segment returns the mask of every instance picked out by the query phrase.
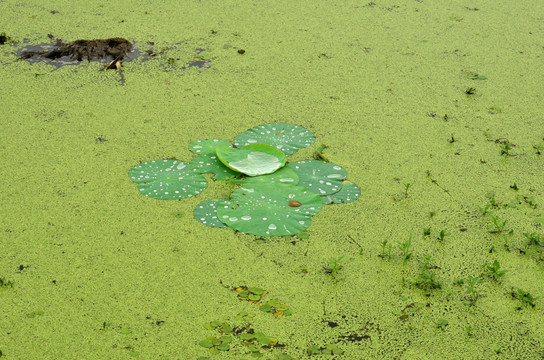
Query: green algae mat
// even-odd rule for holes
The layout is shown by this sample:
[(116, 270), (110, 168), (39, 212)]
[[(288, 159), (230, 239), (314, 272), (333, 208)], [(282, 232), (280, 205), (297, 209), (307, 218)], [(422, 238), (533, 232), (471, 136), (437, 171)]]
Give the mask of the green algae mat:
[(544, 357), (544, 129), (542, 117), (542, 2), (516, 2), (342, 1), (300, 1), (108, 2), (20, 2), (0, 0), (1, 146), (3, 156), (0, 222), (0, 359), (471, 359), (540, 359)]

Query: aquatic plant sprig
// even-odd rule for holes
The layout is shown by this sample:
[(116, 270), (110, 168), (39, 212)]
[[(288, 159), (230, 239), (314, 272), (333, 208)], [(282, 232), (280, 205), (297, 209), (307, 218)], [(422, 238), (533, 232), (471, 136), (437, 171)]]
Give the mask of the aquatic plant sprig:
[(130, 169), (129, 176), (138, 186), (140, 193), (150, 198), (175, 200), (195, 196), (204, 190), (209, 184), (202, 174), (214, 174), (213, 180), (226, 180), (229, 187), (228, 198), (202, 201), (194, 210), (194, 217), (203, 224), (214, 227), (227, 227), (243, 233), (259, 236), (283, 236), (300, 234), (310, 226), (312, 216), (318, 213), (324, 205), (349, 203), (358, 199), (361, 193), (357, 185), (346, 180), (347, 171), (340, 166), (327, 161), (309, 160), (288, 163), (286, 156), (312, 144), (316, 139), (310, 131), (300, 126), (283, 123), (273, 123), (257, 126), (244, 132), (236, 137), (234, 143), (222, 139), (198, 140), (189, 144), (189, 150), (198, 155), (188, 163), (176, 160), (155, 160), (142, 163)]

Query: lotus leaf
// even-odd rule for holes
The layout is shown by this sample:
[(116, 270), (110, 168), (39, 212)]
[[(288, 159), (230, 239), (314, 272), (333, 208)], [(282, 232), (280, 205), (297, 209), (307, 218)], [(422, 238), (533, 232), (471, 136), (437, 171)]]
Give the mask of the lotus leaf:
[(305, 230), (311, 223), (311, 216), (317, 214), (322, 206), (321, 197), (311, 192), (306, 188), (288, 184), (264, 183), (238, 188), (232, 193), (231, 200), (220, 202), (217, 209), (218, 219), (230, 227), (241, 232), (261, 236), (282, 236), (296, 234)]
[(213, 139), (211, 140), (199, 140), (192, 142), (189, 146), (189, 150), (196, 154), (203, 155), (215, 155), (217, 147), (221, 146), (226, 147), (232, 147), (232, 145), (229, 141), (218, 139)]
[(330, 195), (322, 196), (322, 200), (324, 204), (343, 204), (352, 202), (358, 199), (361, 193), (360, 188), (355, 184), (344, 180), (343, 185), (341, 190), (335, 193)]
[(225, 227), (225, 224), (218, 220), (216, 211), (218, 202), (224, 201), (223, 200), (206, 200), (202, 202), (196, 206), (193, 212), (194, 217), (203, 224), (214, 227)]
[(237, 177), (241, 176), (241, 174), (225, 166), (217, 157), (215, 153), (212, 155), (205, 154), (195, 158), (190, 161), (190, 164), (197, 168), (201, 174), (213, 173), (216, 180), (223, 180), (228, 179), (233, 177)]
[(178, 199), (191, 197), (200, 193), (207, 187), (207, 180), (201, 175), (200, 175), (196, 168), (184, 162), (176, 160), (154, 160), (135, 166), (129, 170), (129, 176), (134, 182), (138, 183), (138, 188), (141, 193), (146, 196), (159, 199)]
[(235, 180), (231, 182), (235, 183), (247, 184), (272, 183), (279, 183), (297, 185), (299, 181), (298, 175), (291, 169), (287, 167), (284, 167), (271, 174), (261, 175), (259, 176), (249, 177), (239, 180)]
[(216, 153), (218, 158), (224, 165), (231, 169), (245, 174), (250, 176), (254, 176), (272, 173), (286, 164), (286, 157), (284, 153), (272, 146), (265, 144), (251, 144), (243, 147), (239, 149), (235, 149), (227, 147), (216, 147)]
[(268, 144), (277, 148), (287, 155), (291, 155), (300, 149), (310, 146), (315, 140), (313, 133), (306, 129), (296, 125), (284, 123), (272, 123), (270, 124), (260, 125), (250, 129), (238, 135), (235, 139), (234, 144), (237, 148), (245, 145), (259, 143)]
[(329, 195), (338, 192), (342, 187), (342, 182), (347, 176), (346, 170), (339, 166), (333, 163), (315, 160), (305, 160), (287, 164), (287, 166), (294, 170), (299, 175), (299, 186), (305, 186), (311, 191), (320, 195)]

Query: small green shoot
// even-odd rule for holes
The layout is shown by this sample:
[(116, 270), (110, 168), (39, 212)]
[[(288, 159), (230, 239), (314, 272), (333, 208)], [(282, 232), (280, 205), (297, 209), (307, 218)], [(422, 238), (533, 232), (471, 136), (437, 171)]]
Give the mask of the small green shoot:
[(487, 78), (486, 76), (480, 75), (474, 72), (470, 71), (465, 71), (464, 74), (465, 75), (467, 79), (476, 80), (486, 80)]
[(507, 140), (504, 141), (500, 143), (502, 144), (500, 147), (501, 151), (500, 154), (503, 155), (508, 156), (512, 156), (510, 153), (511, 148), (512, 150), (513, 145)]
[(528, 246), (536, 245), (537, 246), (544, 246), (544, 237), (540, 235), (535, 232), (531, 233), (523, 233), (523, 235), (527, 238), (528, 242)]
[(428, 228), (424, 228), (423, 231), (423, 235), (426, 236), (430, 236), (431, 232), (431, 228), (430, 227)]
[(448, 321), (444, 319), (439, 319), (436, 324), (436, 328), (441, 330), (444, 331), (449, 324), (449, 322)]
[(507, 220), (502, 220), (497, 216), (489, 216), (488, 220), (489, 219), (493, 226), (494, 227), (489, 228), (488, 231), (490, 233), (501, 233), (505, 231), (505, 227)]
[(408, 192), (409, 188), (414, 184), (409, 183), (405, 183), (404, 185), (405, 189), (404, 196), (405, 199), (408, 198)]
[(407, 320), (412, 316), (413, 316), (421, 311), (425, 306), (425, 304), (421, 303), (412, 303), (407, 305), (400, 311), (395, 312), (395, 314), (399, 316), (399, 319), (403, 321)]
[[(391, 259), (391, 255), (392, 245), (387, 239), (381, 243), (382, 245), (382, 253), (379, 255), (377, 255), (383, 259), (384, 259), (387, 257), (389, 259)], [(387, 255), (386, 252), (386, 246), (388, 250), (387, 251)]]
[(541, 143), (537, 145), (533, 145), (533, 149), (535, 150), (537, 155), (542, 155), (542, 152), (544, 152), (544, 138), (543, 138)]
[(344, 256), (342, 256), (338, 258), (331, 258), (328, 263), (328, 264), (325, 268), (324, 266), (325, 273), (329, 274), (335, 279), (337, 279), (338, 273), (343, 267), (341, 263), (341, 261)]
[(426, 255), (423, 264), (420, 268), (420, 272), (414, 281), (414, 285), (419, 288), (425, 291), (430, 291), (436, 289), (441, 289), (442, 285), (436, 278), (436, 273), (431, 269), (437, 269), (437, 266), (431, 264), (432, 258), (428, 255)]
[(404, 242), (399, 241), (398, 246), (402, 253), (403, 261), (403, 265), (405, 265), (407, 261), (411, 258), (412, 254), (412, 253), (410, 249), (412, 245), (412, 236), (410, 235), (409, 239)]
[(483, 265), (484, 272), (483, 275), (493, 279), (494, 281), (498, 282), (505, 274), (508, 270), (501, 270), (500, 267), (500, 263), (496, 260), (495, 260), (492, 265), (484, 264)]
[(466, 292), (471, 295), (472, 298), (467, 302), (467, 305), (471, 306), (475, 305), (475, 304), (479, 297), (480, 296), (478, 292), (476, 291), (475, 286), (476, 285), (482, 282), (482, 281), (479, 277), (474, 277), (463, 281), (465, 282), (467, 286)]
[(439, 232), (438, 240), (442, 242), (443, 240), (444, 242), (445, 237), (450, 235), (448, 234), (450, 233), (445, 232), (447, 231), (445, 230), (444, 229)]
[(531, 306), (531, 307), (535, 307), (536, 306), (535, 301), (539, 299), (539, 297), (533, 297), (530, 293), (519, 288), (516, 291), (512, 290), (511, 294), (513, 298), (520, 300), (524, 303)]
[(491, 206), (491, 204), (486, 204), (485, 207), (479, 207), (479, 210), (482, 216), (483, 217), (484, 217), (489, 213), (489, 209)]
[(317, 148), (313, 155), (314, 160), (319, 160), (327, 162), (329, 162), (329, 159), (324, 156), (323, 153), (323, 152), (328, 146), (324, 144), (323, 144)]

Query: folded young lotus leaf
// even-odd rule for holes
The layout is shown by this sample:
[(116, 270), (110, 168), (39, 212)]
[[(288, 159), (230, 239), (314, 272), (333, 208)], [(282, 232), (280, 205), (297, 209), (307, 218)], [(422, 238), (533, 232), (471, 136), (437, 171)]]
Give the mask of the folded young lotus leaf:
[(359, 187), (355, 184), (348, 181), (344, 181), (342, 185), (343, 185), (341, 190), (331, 195), (321, 196), (324, 204), (343, 204), (352, 202), (358, 199), (361, 193)]
[(198, 172), (196, 168), (184, 162), (176, 160), (154, 160), (135, 166), (129, 170), (129, 176), (134, 182), (138, 183), (138, 188), (141, 193), (146, 196), (158, 199), (178, 199), (191, 197), (200, 193), (207, 187), (207, 180)]
[(192, 159), (190, 163), (192, 166), (196, 167), (201, 174), (214, 173), (214, 180), (223, 180), (228, 179), (234, 177), (240, 177), (242, 174), (231, 169), (227, 167), (218, 159), (215, 153), (212, 155), (205, 154)]
[(283, 152), (272, 146), (265, 144), (253, 144), (237, 149), (226, 147), (217, 147), (216, 152), (217, 156), (222, 163), (231, 169), (245, 174), (249, 176), (254, 176), (272, 173), (286, 164), (286, 157)]
[(315, 160), (305, 160), (287, 164), (287, 166), (295, 171), (299, 177), (299, 186), (305, 186), (311, 191), (320, 195), (329, 195), (338, 192), (342, 187), (342, 182), (347, 176), (346, 170), (339, 166), (333, 163)]
[(320, 196), (313, 193), (306, 188), (294, 185), (274, 183), (265, 183), (246, 186), (237, 189), (231, 194), (231, 199), (219, 203), (217, 209), (217, 218), (231, 228), (244, 233), (260, 236), (279, 236), (292, 235), (302, 232), (311, 225), (311, 216), (317, 214), (323, 206)]
[(287, 167), (284, 167), (271, 174), (262, 175), (250, 177), (246, 177), (239, 180), (234, 180), (230, 182), (234, 183), (245, 184), (246, 188), (250, 184), (273, 183), (277, 183), (297, 185), (299, 181), (298, 175), (291, 169)]
[(275, 147), (283, 152), (287, 155), (293, 154), (300, 149), (307, 147), (314, 143), (315, 138), (312, 132), (300, 126), (284, 123), (271, 123), (254, 127), (236, 136), (234, 144), (237, 148), (248, 144), (261, 143), (268, 144)]
[(212, 139), (210, 140), (199, 140), (192, 142), (189, 146), (189, 150), (196, 154), (203, 155), (215, 155), (217, 147), (221, 146), (228, 147), (232, 147), (231, 142), (225, 140), (217, 139)]
[(206, 200), (198, 204), (195, 208), (193, 212), (194, 217), (200, 222), (206, 225), (214, 227), (226, 227), (225, 224), (218, 220), (216, 211), (218, 203), (228, 199), (221, 199), (219, 200)]

